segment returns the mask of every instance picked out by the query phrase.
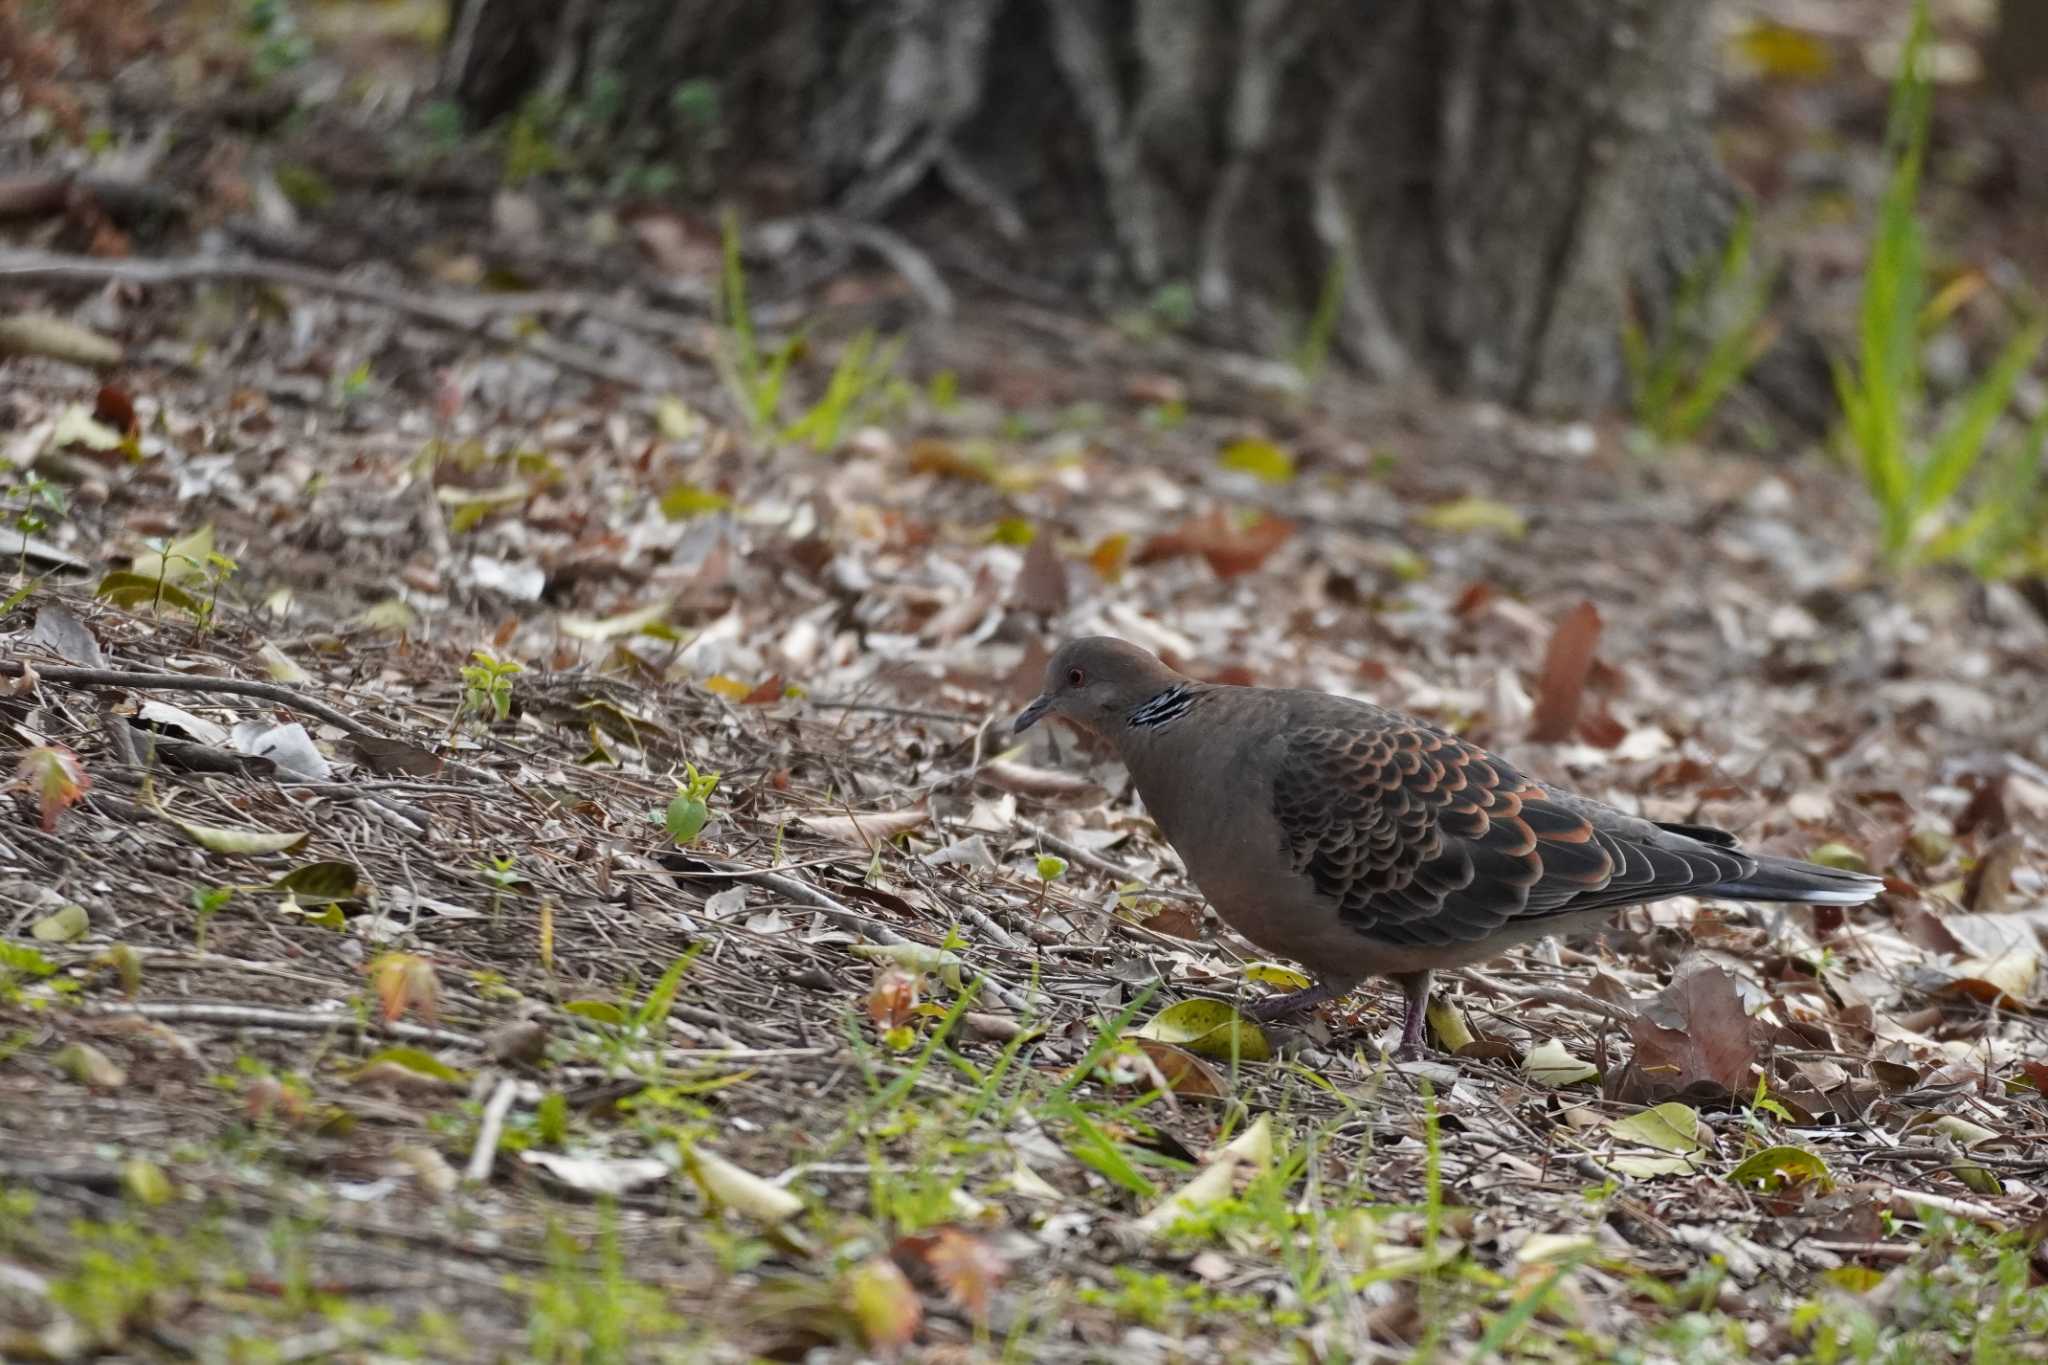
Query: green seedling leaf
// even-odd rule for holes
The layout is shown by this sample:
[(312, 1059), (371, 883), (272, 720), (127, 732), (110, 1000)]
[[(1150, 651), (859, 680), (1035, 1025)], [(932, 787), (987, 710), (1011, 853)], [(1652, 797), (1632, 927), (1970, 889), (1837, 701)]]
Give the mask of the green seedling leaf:
[(58, 970), (57, 965), (37, 950), (24, 944), (0, 941), (0, 974), (17, 974), (40, 978), (52, 975)]
[(208, 560), (216, 554), (215, 535), (210, 523), (187, 535), (171, 541), (160, 550), (136, 556), (131, 565), (134, 575), (154, 585), (160, 580), (167, 584), (198, 584), (204, 582)]
[(659, 507), (664, 517), (671, 521), (687, 520), (710, 513), (730, 509), (733, 500), (726, 495), (687, 484), (677, 484), (668, 489), (661, 497)]
[(1561, 1088), (1594, 1079), (1599, 1075), (1596, 1067), (1570, 1054), (1560, 1040), (1551, 1039), (1530, 1051), (1522, 1065), (1523, 1072), (1538, 1084)]
[(82, 906), (71, 904), (37, 920), (31, 928), (31, 934), (37, 940), (48, 943), (62, 943), (71, 942), (83, 937), (90, 931), (90, 920), (87, 912)]
[(1431, 507), (1419, 517), (1420, 522), (1430, 529), (1451, 533), (1497, 532), (1511, 539), (1521, 539), (1527, 531), (1526, 519), (1520, 511), (1500, 501), (1474, 496), (1468, 496)]
[(1809, 860), (1827, 867), (1856, 872), (1869, 872), (1869, 865), (1865, 856), (1847, 845), (1837, 842), (1830, 842), (1815, 848), (1809, 855)]
[(667, 806), (664, 815), (664, 825), (671, 838), (679, 845), (688, 845), (696, 839), (709, 820), (709, 808), (704, 799), (680, 790)]
[(1052, 855), (1041, 854), (1036, 861), (1036, 874), (1041, 881), (1049, 883), (1060, 879), (1066, 873), (1069, 865), (1065, 859)]
[(1859, 1265), (1846, 1265), (1823, 1271), (1820, 1278), (1831, 1287), (1853, 1294), (1864, 1294), (1875, 1288), (1887, 1278), (1885, 1272), (1869, 1266)]
[(1690, 1106), (1675, 1102), (1667, 1102), (1633, 1115), (1611, 1121), (1609, 1127), (1617, 1138), (1667, 1152), (1684, 1154), (1699, 1150), (1699, 1115)]
[(123, 609), (131, 609), (160, 601), (195, 616), (202, 614), (205, 609), (201, 599), (169, 579), (160, 583), (154, 576), (147, 577), (128, 571), (113, 571), (104, 576), (95, 591), (95, 596), (102, 598)]
[(145, 1206), (154, 1207), (164, 1204), (173, 1196), (173, 1190), (170, 1181), (160, 1166), (144, 1157), (136, 1156), (125, 1161), (121, 1168), (121, 1179), (124, 1191), (132, 1199)]
[(292, 895), (300, 904), (321, 904), (358, 899), (362, 892), (361, 875), (354, 863), (339, 860), (309, 863), (293, 869), (269, 885), (267, 889)]
[(666, 1024), (682, 979), (701, 949), (701, 943), (676, 958), (650, 992), (634, 1020), (636, 1025), (643, 1030), (651, 1028), (660, 1029)]
[(1195, 998), (1167, 1007), (1135, 1031), (1135, 1036), (1176, 1044), (1196, 1054), (1220, 1059), (1259, 1062), (1271, 1059), (1271, 1044), (1259, 1026), (1223, 1001)]
[(1782, 1145), (1767, 1148), (1748, 1157), (1729, 1173), (1728, 1178), (1732, 1183), (1772, 1192), (1806, 1181), (1813, 1181), (1823, 1190), (1831, 1190), (1835, 1184), (1825, 1163), (1817, 1154), (1802, 1148)]
[(306, 831), (284, 832), (205, 826), (174, 820), (173, 824), (195, 842), (211, 852), (229, 856), (258, 855), (289, 851), (303, 844), (309, 835)]
[(614, 1002), (595, 999), (579, 999), (565, 1002), (562, 1007), (565, 1012), (608, 1026), (623, 1028), (627, 1023), (627, 1014)]
[(1291, 453), (1272, 442), (1261, 438), (1246, 438), (1232, 442), (1221, 452), (1220, 461), (1225, 468), (1246, 472), (1267, 483), (1283, 484), (1292, 480), (1296, 473), (1295, 461)]
[(450, 1066), (425, 1050), (406, 1046), (393, 1046), (382, 1049), (365, 1059), (358, 1069), (358, 1074), (380, 1065), (389, 1065), (453, 1085), (465, 1084), (468, 1078), (466, 1073)]

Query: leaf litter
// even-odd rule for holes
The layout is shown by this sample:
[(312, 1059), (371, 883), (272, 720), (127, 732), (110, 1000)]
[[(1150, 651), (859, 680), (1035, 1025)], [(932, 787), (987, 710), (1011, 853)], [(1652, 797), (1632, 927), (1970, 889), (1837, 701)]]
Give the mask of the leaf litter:
[[(1738, 1289), (1728, 1311), (1762, 1336), (1828, 1274), (1891, 1270), (1942, 1217), (2022, 1231), (2048, 1214), (2042, 946), (2048, 915), (2048, 758), (2037, 723), (2040, 625), (1999, 594), (1969, 613), (1924, 587), (1839, 571), (1868, 549), (1828, 467), (1676, 455), (1650, 479), (1618, 452), (1449, 406), (1320, 391), (1304, 402), (1246, 396), (1212, 356), (1088, 332), (1092, 374), (1002, 304), (906, 346), (906, 366), (943, 354), (968, 402), (910, 401), (826, 451), (760, 438), (690, 350), (658, 350), (667, 391), (640, 400), (466, 335), (415, 336), (376, 305), (282, 287), (259, 309), (167, 289), (35, 300), (128, 339), (178, 335), (207, 306), (234, 371), (132, 358), (117, 395), (49, 358), (10, 360), (16, 428), (46, 433), (29, 457), (74, 479), (76, 514), (40, 538), (98, 576), (81, 588), (39, 579), (9, 626), (9, 660), (182, 676), (178, 687), (30, 683), (8, 697), (21, 816), (5, 833), (0, 972), (0, 1199), (50, 1248), (122, 1187), (151, 1228), (224, 1207), (213, 1232), (263, 1258), (282, 1219), (313, 1219), (321, 1276), (407, 1313), (457, 1297), (472, 1341), (515, 1354), (551, 1272), (549, 1224), (573, 1229), (583, 1266), (612, 1227), (623, 1264), (726, 1335), (732, 1358), (834, 1339), (848, 1350), (968, 1349), (980, 1329), (1074, 1361), (1201, 1338), (1168, 1308), (1141, 1314), (1151, 1277), (1228, 1286), (1251, 1303), (1205, 1321), (1220, 1350), (1263, 1359), (1296, 1331), (1398, 1351), (1420, 1340), (1416, 1287), (1452, 1263), (1510, 1277), (1538, 1267), (1597, 1337), (1621, 1340), (1660, 1288), (1718, 1268)], [(1448, 990), (1471, 1040), (1420, 1075), (1378, 1057), (1399, 1002), (1371, 988), (1300, 1030), (1257, 1029), (1221, 998), (1299, 983), (1205, 919), (1116, 767), (1069, 732), (1013, 743), (1003, 727), (1058, 638), (1101, 631), (1133, 638), (1200, 676), (1365, 694), (1507, 749), (1532, 769), (1656, 818), (1726, 824), (1768, 851), (1859, 860), (1888, 878), (1879, 903), (1832, 916), (1686, 902), (1624, 913), (1607, 935), (1523, 951)], [(237, 1299), (216, 1285), (144, 1307), (120, 1332), (212, 1343), (238, 1330)], [(191, 770), (144, 759), (146, 731), (288, 759), (280, 772)], [(297, 381), (388, 347), (397, 365), (343, 403)], [(465, 710), (475, 651), (520, 663), (503, 715)], [(822, 389), (856, 324), (817, 304), (818, 350), (792, 380)], [(1287, 1269), (1310, 1236), (1337, 1257), (1347, 1294), (1316, 1297)], [(456, 1188), (498, 1086), (510, 1086), (488, 1183)], [(0, 1291), (0, 1355), (55, 1321)], [(1445, 1339), (1478, 1342), (1505, 1302), (1450, 1301)], [(74, 1264), (1, 1240), (0, 1262), (49, 1280)], [(1160, 383), (1203, 398), (1176, 427), (1147, 418)], [(275, 682), (280, 697), (208, 690), (206, 677)], [(595, 314), (577, 328), (585, 344), (627, 346)], [(242, 1160), (252, 1130), (277, 1159)]]

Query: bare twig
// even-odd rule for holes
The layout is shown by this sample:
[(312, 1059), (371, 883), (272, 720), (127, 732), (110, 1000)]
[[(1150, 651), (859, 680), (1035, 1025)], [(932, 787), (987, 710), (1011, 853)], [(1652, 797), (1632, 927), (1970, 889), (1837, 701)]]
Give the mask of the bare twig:
[(154, 260), (121, 260), (27, 252), (0, 252), (0, 278), (14, 283), (116, 280), (148, 285), (226, 281), (268, 284), (300, 288), (389, 309), (447, 330), (482, 335), (495, 342), (526, 351), (562, 369), (635, 390), (665, 387), (660, 375), (616, 367), (580, 349), (542, 337), (516, 338), (489, 329), (488, 325), (499, 309), (476, 307), (464, 300), (390, 290), (303, 266), (239, 258), (185, 258)]
[[(280, 684), (205, 675), (132, 672), (114, 669), (94, 669), (35, 665), (32, 669), (39, 680), (62, 685), (86, 687), (120, 687), (141, 690), (165, 690), (218, 693), (247, 696), (286, 705), (335, 725), (357, 738), (381, 740), (389, 737), (340, 711)], [(19, 677), (31, 666), (17, 661), (0, 661), (0, 676)]]
[[(109, 687), (215, 693), (253, 697), (297, 709), (340, 728), (355, 738), (381, 741), (390, 737), (337, 709), (281, 684), (206, 675), (131, 672), (117, 669), (93, 669), (33, 665), (33, 671), (40, 682), (83, 687)], [(492, 774), (446, 758), (442, 770), (475, 781), (490, 783), (498, 781)], [(19, 677), (31, 666), (18, 661), (0, 660), (0, 677)]]
[(488, 1182), (505, 1121), (517, 1092), (517, 1083), (512, 1077), (504, 1077), (498, 1081), (483, 1109), (478, 1134), (464, 1172), (465, 1182), (480, 1185)]
[[(691, 853), (691, 861), (702, 863), (715, 871), (760, 884), (795, 902), (818, 912), (838, 926), (885, 945), (903, 944), (910, 941), (871, 917), (860, 914), (827, 894), (799, 880), (764, 869), (752, 869)], [(989, 994), (1008, 1008), (1021, 1013), (1028, 1009), (1024, 999), (991, 977), (986, 984)], [(681, 875), (691, 875), (687, 869)]]
[(230, 1027), (254, 1027), (306, 1032), (361, 1031), (405, 1041), (474, 1050), (482, 1050), (484, 1040), (465, 1034), (399, 1021), (365, 1020), (349, 1015), (208, 1002), (139, 1002), (85, 1007), (85, 1012), (96, 1017), (138, 1017), (170, 1023), (214, 1024)]

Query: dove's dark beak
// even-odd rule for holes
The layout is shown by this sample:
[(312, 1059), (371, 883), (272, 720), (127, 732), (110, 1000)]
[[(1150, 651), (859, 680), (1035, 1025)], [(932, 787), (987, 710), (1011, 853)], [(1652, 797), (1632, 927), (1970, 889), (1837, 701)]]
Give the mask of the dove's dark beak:
[(1013, 733), (1020, 733), (1028, 729), (1053, 707), (1053, 700), (1050, 696), (1042, 695), (1033, 700), (1013, 721)]

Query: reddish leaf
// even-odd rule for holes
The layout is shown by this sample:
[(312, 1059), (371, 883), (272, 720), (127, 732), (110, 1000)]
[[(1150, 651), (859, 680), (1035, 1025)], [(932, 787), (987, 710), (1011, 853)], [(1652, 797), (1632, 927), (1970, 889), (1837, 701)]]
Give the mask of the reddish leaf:
[(878, 1255), (848, 1271), (841, 1287), (846, 1307), (856, 1321), (870, 1349), (893, 1356), (914, 1340), (922, 1320), (922, 1306), (915, 1290), (900, 1268), (890, 1259)]
[(1132, 559), (1138, 565), (1188, 555), (1201, 555), (1219, 577), (1232, 577), (1255, 570), (1294, 534), (1293, 523), (1262, 512), (1250, 525), (1239, 526), (1225, 510), (1218, 508), (1169, 532), (1150, 538)]
[(910, 1021), (919, 1001), (918, 976), (894, 967), (879, 972), (871, 988), (867, 1006), (869, 1018), (879, 1030), (884, 1031), (906, 1026)]
[(380, 955), (367, 968), (380, 1002), (380, 1011), (385, 1022), (393, 1022), (409, 1011), (416, 1012), (430, 1023), (436, 1018), (438, 1007), (438, 980), (431, 962), (417, 954), (393, 952)]
[(138, 429), (138, 420), (132, 396), (116, 385), (108, 384), (100, 388), (97, 395), (94, 416), (96, 420), (125, 435), (133, 435)]
[(1055, 616), (1066, 609), (1070, 597), (1065, 564), (1054, 546), (1051, 534), (1040, 534), (1031, 541), (1014, 585), (1014, 602), (1020, 610), (1046, 617)]
[[(1148, 1058), (1159, 1082), (1178, 1095), (1199, 1099), (1224, 1099), (1229, 1092), (1228, 1083), (1216, 1069), (1184, 1048), (1154, 1039), (1132, 1038), (1131, 1042)], [(1153, 1078), (1146, 1078), (1149, 1085)]]
[(1541, 742), (1558, 742), (1570, 736), (1577, 724), (1586, 681), (1602, 627), (1598, 611), (1588, 600), (1573, 608), (1558, 625), (1547, 647), (1529, 738)]
[(17, 766), (14, 785), (33, 794), (38, 801), (43, 832), (54, 832), (60, 812), (80, 800), (92, 783), (75, 752), (64, 746), (52, 744), (35, 747), (24, 753)]
[(1716, 1098), (1732, 1095), (1746, 1096), (1752, 1088), (1751, 1068), (1758, 1054), (1757, 1025), (1745, 1009), (1733, 977), (1717, 966), (1705, 966), (1677, 977), (1671, 985), (1644, 1003), (1629, 1028), (1636, 1049), (1631, 1070), (1646, 1096)]
[(990, 1299), (1008, 1268), (1004, 1259), (984, 1238), (957, 1226), (945, 1225), (926, 1233), (901, 1237), (891, 1252), (896, 1262), (906, 1270), (924, 1272), (954, 1304), (967, 1312), (978, 1323), (986, 1320)]

